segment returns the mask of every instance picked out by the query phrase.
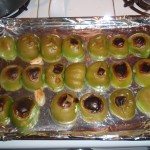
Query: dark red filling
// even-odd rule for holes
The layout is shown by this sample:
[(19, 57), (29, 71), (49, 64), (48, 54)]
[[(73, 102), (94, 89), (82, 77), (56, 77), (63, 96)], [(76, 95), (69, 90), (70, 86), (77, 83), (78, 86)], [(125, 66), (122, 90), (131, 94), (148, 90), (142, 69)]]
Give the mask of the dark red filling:
[(125, 42), (123, 38), (115, 38), (113, 41), (113, 43), (115, 46), (120, 48), (123, 47)]
[(74, 45), (77, 45), (78, 44), (78, 40), (74, 39), (76, 38), (71, 38), (70, 43)]
[(118, 96), (115, 98), (115, 102), (118, 107), (120, 107), (124, 105), (127, 98), (124, 96)]
[(35, 68), (30, 68), (27, 70), (27, 74), (31, 81), (37, 81), (39, 77), (40, 73), (40, 68), (38, 67), (33, 67)]
[(58, 64), (54, 65), (54, 67), (53, 72), (57, 74), (60, 74), (63, 70), (63, 65), (61, 64)]
[(143, 62), (140, 66), (140, 72), (143, 73), (150, 73), (150, 64), (146, 62)]
[(134, 45), (136, 45), (136, 47), (140, 48), (146, 44), (146, 41), (144, 37), (140, 36), (136, 37), (134, 39)]
[(86, 99), (85, 99), (84, 103), (84, 107), (89, 110), (91, 110), (92, 113), (95, 113), (99, 111), (101, 112), (102, 111), (104, 106), (103, 107), (103, 103), (102, 100), (98, 97), (94, 96), (96, 95), (91, 95), (91, 96)]
[(19, 69), (16, 67), (11, 67), (13, 68), (9, 68), (7, 71), (6, 75), (7, 75), (9, 79), (14, 80), (18, 77), (18, 75)]
[(101, 68), (99, 68), (97, 72), (98, 75), (103, 75), (105, 73), (105, 69)]
[(128, 73), (127, 68), (127, 66), (125, 62), (122, 62), (122, 63), (114, 65), (114, 69), (115, 73), (119, 78), (123, 78), (127, 77)]
[(22, 117), (20, 118), (24, 118), (27, 117), (30, 113), (32, 109), (32, 108), (34, 105), (34, 101), (31, 99), (27, 97), (24, 97), (26, 98), (22, 98), (21, 100), (16, 101), (15, 105), (14, 106), (14, 110), (17, 116)]

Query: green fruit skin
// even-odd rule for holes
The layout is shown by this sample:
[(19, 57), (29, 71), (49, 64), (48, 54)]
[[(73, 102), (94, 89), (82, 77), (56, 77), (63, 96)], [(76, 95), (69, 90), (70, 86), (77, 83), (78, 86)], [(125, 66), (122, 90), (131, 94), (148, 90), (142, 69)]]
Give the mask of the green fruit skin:
[(115, 64), (114, 62), (110, 67), (110, 81), (111, 85), (115, 88), (126, 88), (130, 86), (132, 82), (132, 71), (130, 65), (126, 62), (125, 62), (127, 66), (127, 70), (128, 74), (127, 77), (123, 78), (122, 79), (115, 75), (115, 71), (114, 71), (113, 67)]
[(0, 111), (0, 126), (5, 126), (9, 124), (10, 122), (10, 108), (12, 104), (12, 98), (9, 96), (5, 95), (1, 95), (0, 98), (0, 104), (2, 99), (3, 99), (5, 103), (3, 107), (3, 109), (4, 110)]
[[(149, 43), (150, 39), (150, 38), (147, 34), (143, 33), (135, 33), (137, 34), (133, 34), (133, 35), (129, 37), (128, 42), (129, 40), (129, 52), (134, 55), (138, 57), (145, 58), (147, 58), (149, 56), (150, 52), (150, 41)], [(146, 43), (146, 45), (141, 47), (137, 47), (134, 43), (135, 42), (133, 42), (136, 37), (143, 37), (145, 39)]]
[[(27, 90), (31, 90), (32, 91), (37, 90), (41, 88), (43, 88), (44, 82), (43, 75), (44, 77), (44, 71), (42, 67), (43, 66), (37, 65), (30, 65), (26, 67), (24, 71), (23, 69), (22, 77), (22, 81), (23, 85)], [(39, 68), (40, 72), (38, 73), (38, 77), (36, 81), (30, 79), (30, 78), (27, 73), (28, 69), (29, 70), (33, 68)]]
[[(132, 92), (130, 90), (126, 89), (121, 89), (117, 90), (111, 93), (110, 97), (109, 98), (109, 105), (111, 113), (119, 118), (123, 120), (128, 120), (132, 119), (135, 115), (136, 105), (134, 100), (134, 96)], [(115, 103), (115, 98), (119, 96), (125, 96), (126, 98), (126, 99), (125, 103), (121, 106), (117, 106), (116, 101)]]
[[(105, 99), (102, 95), (96, 94), (86, 93), (88, 94), (83, 95), (80, 100), (79, 105), (79, 106), (83, 120), (90, 123), (99, 122), (103, 122), (106, 118), (108, 114), (108, 109), (107, 104)], [(101, 99), (103, 103), (103, 110), (101, 111), (99, 111), (95, 113), (91, 112), (92, 111), (84, 107), (84, 102), (89, 96), (93, 95)]]
[[(78, 62), (83, 60), (85, 56), (85, 54), (82, 40), (81, 39), (78, 35), (72, 35), (70, 36), (69, 36), (63, 40), (62, 47), (62, 51), (63, 55), (68, 61), (73, 62)], [(78, 43), (79, 44), (72, 44), (71, 41), (72, 38), (76, 40)]]
[[(117, 59), (122, 59), (127, 57), (129, 52), (128, 51), (128, 40), (126, 36), (122, 34), (117, 34), (119, 35), (116, 35), (111, 38), (110, 37), (109, 44), (109, 51), (112, 56)], [(114, 40), (118, 38), (120, 38), (124, 40), (124, 45), (121, 47), (119, 47), (114, 44), (113, 43)]]
[(55, 35), (51, 34), (49, 34), (45, 35), (43, 38), (42, 36), (41, 43), (41, 53), (43, 58), (46, 62), (50, 62), (50, 63), (59, 61), (61, 58), (61, 50), (62, 42), (61, 38)]
[(64, 87), (64, 79), (63, 81), (64, 77), (64, 70), (65, 68), (63, 64), (62, 67), (63, 65), (63, 70), (59, 73), (57, 73), (53, 72), (54, 66), (60, 63), (53, 63), (55, 64), (50, 64), (48, 68), (46, 69), (45, 74), (45, 81), (48, 86), (52, 91), (57, 92), (63, 89)]
[(134, 67), (135, 77), (135, 82), (139, 85), (143, 87), (145, 87), (150, 86), (150, 71), (146, 73), (142, 73), (140, 70), (140, 66), (143, 62), (147, 62), (145, 63), (149, 64), (150, 67), (150, 59), (142, 59), (140, 60), (136, 63)]
[(67, 87), (75, 91), (81, 91), (83, 88), (85, 83), (84, 79), (85, 81), (86, 67), (85, 63), (79, 62), (77, 63), (70, 64), (67, 68), (66, 67), (64, 78), (65, 83)]
[(38, 57), (40, 52), (40, 41), (38, 37), (34, 34), (30, 33), (27, 33), (23, 35), (18, 39), (17, 44), (17, 50), (19, 57), (23, 60), (27, 62), (29, 62), (34, 59)]
[(66, 108), (59, 105), (59, 99), (62, 95), (67, 94), (71, 95), (75, 100), (76, 98), (76, 97), (73, 93), (67, 92), (60, 92), (56, 94), (53, 98), (50, 105), (50, 110), (51, 116), (54, 121), (59, 124), (65, 125), (72, 124), (76, 121), (77, 117), (77, 103), (76, 101), (72, 101), (70, 107), (68, 107)]
[(40, 108), (39, 107), (34, 100), (34, 105), (31, 110), (30, 109), (29, 115), (24, 118), (21, 117), (16, 114), (14, 109), (15, 103), (18, 101), (15, 101), (12, 105), (11, 110), (10, 108), (11, 115), (10, 113), (11, 119), (11, 120), (14, 126), (18, 128), (19, 130), (23, 130), (24, 131), (30, 129), (34, 127), (38, 121), (39, 116), (40, 112)]
[[(107, 63), (103, 61), (98, 61), (93, 63), (87, 68), (86, 79), (86, 80), (88, 84), (89, 85), (93, 88), (98, 91), (106, 91), (109, 87), (110, 83), (109, 70)], [(96, 72), (98, 72), (99, 68), (103, 68), (105, 71), (106, 72), (102, 75), (100, 75)]]
[(145, 114), (149, 117), (150, 117), (150, 85), (149, 87), (145, 87), (139, 90), (136, 96), (136, 104), (138, 108), (141, 112)]
[(106, 36), (103, 34), (99, 34), (95, 36), (90, 39), (88, 43), (88, 47), (89, 53), (92, 59), (97, 61), (101, 60), (101, 61), (106, 59), (108, 55), (108, 51), (107, 42)]
[(2, 37), (0, 37), (0, 57), (5, 60), (7, 61), (14, 60), (16, 58), (17, 54), (16, 47), (16, 42), (15, 41), (12, 37), (6, 36)]
[[(7, 91), (16, 91), (22, 88), (22, 80), (21, 82), (22, 68), (19, 66), (15, 65), (11, 65), (9, 66), (8, 66), (4, 68), (3, 69), (0, 75), (0, 81), (1, 87)], [(18, 69), (17, 73), (17, 77), (14, 79), (10, 78), (7, 73), (11, 68), (16, 68)]]

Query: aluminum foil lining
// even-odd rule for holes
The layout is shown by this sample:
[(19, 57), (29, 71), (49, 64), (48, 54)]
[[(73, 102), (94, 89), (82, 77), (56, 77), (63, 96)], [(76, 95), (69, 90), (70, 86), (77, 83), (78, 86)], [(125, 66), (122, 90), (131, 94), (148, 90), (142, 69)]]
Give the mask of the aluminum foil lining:
[[(47, 88), (45, 88), (44, 92), (46, 96), (46, 101), (45, 105), (41, 107), (41, 111), (39, 120), (36, 126), (28, 132), (24, 133), (21, 132), (11, 124), (5, 127), (0, 127), (0, 140), (19, 140), (38, 139), (42, 140), (47, 139), (51, 140), (56, 139), (70, 140), (75, 139), (84, 140), (88, 139), (101, 140), (146, 140), (150, 138), (150, 118), (141, 113), (136, 108), (136, 115), (132, 120), (128, 121), (124, 121), (119, 119), (114, 116), (109, 112), (109, 114), (106, 119), (103, 123), (88, 123), (84, 122), (79, 111), (77, 122), (72, 126), (61, 126), (54, 123), (49, 114), (49, 105), (52, 98), (56, 94)], [(145, 17), (122, 16), (120, 17), (97, 17), (75, 18), (56, 18), (22, 19), (12, 19), (4, 18), (0, 20), (0, 36), (9, 35), (18, 38), (18, 36), (26, 32), (32, 32), (38, 35), (39, 37), (43, 34), (48, 32), (59, 35), (62, 39), (63, 38), (70, 34), (77, 34), (82, 37), (84, 41), (86, 50), (88, 40), (93, 36), (99, 33), (103, 33), (107, 35), (107, 36), (111, 36), (117, 33), (122, 33), (128, 36), (134, 33), (139, 32), (144, 32), (150, 34), (150, 17)], [(7, 92), (0, 88), (0, 94), (7, 94), (13, 97), (14, 100), (21, 96), (26, 95), (33, 96), (33, 93), (26, 90), (22, 89), (16, 92)], [(12, 64), (20, 64), (23, 68), (28, 64), (18, 59), (12, 62), (6, 62), (0, 59), (0, 71), (6, 66)], [(86, 85), (82, 92), (76, 93), (79, 98), (84, 94), (88, 92), (92, 92), (94, 91), (87, 86)], [(140, 88), (133, 82), (129, 88), (135, 95)], [(135, 61), (137, 61), (134, 56), (130, 56), (124, 60), (129, 62), (132, 68)], [(115, 89), (111, 88), (110, 90), (102, 94), (107, 100), (110, 94), (114, 90)], [(116, 60), (109, 57), (106, 61), (110, 64)], [(87, 59), (87, 64), (93, 60)], [(67, 66), (69, 62), (65, 62)], [(68, 90), (66, 87), (64, 90)]]

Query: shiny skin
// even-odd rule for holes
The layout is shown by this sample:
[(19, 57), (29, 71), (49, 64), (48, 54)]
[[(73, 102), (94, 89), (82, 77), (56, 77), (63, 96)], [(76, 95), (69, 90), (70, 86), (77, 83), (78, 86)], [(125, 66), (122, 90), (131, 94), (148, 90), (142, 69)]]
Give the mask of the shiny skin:
[(71, 36), (67, 36), (64, 40), (63, 38), (62, 49), (62, 53), (63, 55), (68, 61), (73, 62), (79, 62), (83, 60), (85, 56), (84, 48), (82, 39), (77, 35), (69, 35)]
[(34, 59), (38, 57), (40, 52), (40, 41), (38, 37), (39, 36), (34, 35), (36, 34), (30, 33), (26, 33), (22, 35), (18, 38), (17, 43), (17, 52), (19, 57), (24, 61), (29, 62)]
[(90, 38), (88, 42), (88, 50), (90, 55), (93, 60), (98, 60), (96, 61), (101, 60), (105, 60), (107, 58), (108, 54), (108, 48), (106, 36), (103, 34), (100, 34), (96, 35)]
[[(150, 86), (150, 59), (142, 59), (138, 61), (137, 61), (135, 65), (134, 64), (134, 68), (135, 76), (134, 77), (136, 78), (134, 78), (137, 84), (143, 87), (145, 87)], [(141, 71), (141, 67), (140, 66), (144, 63), (148, 64), (147, 65), (146, 69), (145, 67), (146, 71), (147, 72), (141, 72), (140, 69)]]
[[(132, 73), (133, 75), (132, 70), (128, 62), (124, 61), (117, 61), (119, 62), (115, 62), (111, 64), (110, 69), (110, 78), (111, 82), (110, 82), (113, 87), (118, 88), (125, 88), (130, 86), (132, 82)], [(126, 77), (120, 78), (116, 75), (115, 70), (113, 69), (116, 64), (120, 64), (121, 63), (125, 63), (127, 67), (127, 72), (128, 72)]]
[[(111, 113), (117, 117), (123, 120), (128, 120), (132, 119), (135, 115), (135, 111), (136, 105), (134, 100), (134, 96), (132, 92), (128, 89), (119, 89), (114, 91), (113, 91), (110, 96), (109, 99), (109, 105)], [(120, 106), (117, 105), (115, 101), (116, 97), (121, 97), (121, 96), (126, 98), (125, 103)]]
[[(98, 91), (106, 91), (109, 87), (110, 83), (109, 70), (107, 63), (104, 61), (99, 61), (95, 62), (89, 65), (87, 69), (86, 78), (86, 80), (89, 86), (90, 86), (94, 89)], [(103, 74), (98, 73), (101, 68), (104, 72)]]
[[(24, 97), (22, 98), (21, 98), (17, 100), (15, 100), (11, 107), (10, 112), (11, 112), (10, 117), (11, 115), (11, 120), (14, 126), (18, 128), (20, 130), (26, 130), (30, 129), (34, 127), (38, 121), (39, 116), (40, 112), (40, 111), (39, 107), (35, 101), (35, 100), (32, 99), (28, 97)], [(27, 111), (23, 113), (27, 113), (26, 114), (24, 117), (20, 116), (17, 109), (16, 110), (16, 105), (20, 105), (20, 106), (17, 107), (22, 107), (21, 105), (23, 105), (22, 103), (25, 103), (22, 101), (25, 101), (31, 103), (28, 101), (32, 101), (32, 105), (29, 110), (25, 110)], [(24, 105), (23, 107), (25, 107), (22, 109), (24, 109), (28, 108)]]
[[(60, 93), (56, 93), (52, 99), (51, 103), (50, 104), (50, 113), (53, 120), (57, 123), (63, 125), (67, 125), (75, 123), (75, 122), (77, 118), (77, 105), (78, 103), (76, 95), (72, 94), (74, 93), (68, 92), (58, 92)], [(66, 95), (66, 98), (63, 103), (65, 103), (61, 105), (61, 97), (63, 96)], [(69, 103), (69, 107), (65, 106), (65, 104), (66, 104)]]
[[(87, 93), (80, 98), (79, 106), (83, 120), (90, 123), (99, 122), (103, 122), (106, 118), (108, 114), (108, 110), (107, 103), (105, 99), (102, 95), (94, 93)], [(103, 110), (101, 111), (93, 112), (89, 109), (85, 108), (85, 105), (84, 104), (86, 99), (91, 96), (92, 95), (93, 95), (100, 99), (101, 102), (102, 100), (103, 106)]]
[(16, 91), (22, 88), (22, 82), (21, 78), (22, 74), (22, 68), (20, 66), (16, 65), (10, 65), (6, 66), (6, 67), (2, 69), (0, 76), (0, 83), (1, 87), (7, 91)]
[(138, 92), (135, 99), (136, 99), (136, 105), (140, 111), (144, 114), (146, 114), (149, 118), (150, 116), (150, 87), (143, 87), (145, 88), (141, 88)]
[(10, 122), (10, 108), (12, 104), (12, 102), (13, 102), (11, 97), (7, 95), (0, 95), (0, 109), (1, 107), (0, 114), (0, 126), (5, 126), (9, 124)]
[(15, 59), (17, 55), (16, 46), (16, 42), (13, 37), (7, 36), (2, 36), (4, 37), (0, 37), (0, 58), (1, 58), (7, 61), (10, 61)]
[(70, 89), (74, 91), (80, 91), (84, 88), (85, 82), (86, 67), (85, 63), (79, 62), (77, 63), (73, 63), (68, 66), (67, 67), (65, 71), (64, 79), (65, 83), (66, 86)]
[(62, 41), (60, 37), (56, 35), (52, 34), (48, 34), (44, 35), (41, 39), (41, 52), (43, 59), (47, 62), (56, 62), (60, 60), (61, 58), (61, 51)]
[[(150, 41), (149, 43), (150, 39), (150, 38), (148, 34), (144, 33), (136, 33), (132, 35), (131, 35), (128, 40), (129, 42), (129, 52), (134, 55), (138, 57), (145, 58), (147, 58), (149, 56), (150, 52)], [(139, 47), (137, 46), (136, 45), (134, 41), (134, 39), (138, 38), (139, 37), (143, 37), (141, 38), (145, 39), (145, 44)]]
[[(59, 63), (54, 63), (50, 64), (46, 69), (45, 74), (45, 81), (49, 88), (53, 91), (57, 92), (63, 89), (64, 85), (64, 74), (65, 66), (63, 64)], [(56, 65), (61, 65), (62, 68), (61, 69), (63, 70), (59, 71), (59, 69), (56, 73), (54, 70)]]
[[(118, 59), (122, 59), (127, 57), (128, 55), (128, 40), (126, 36), (122, 34), (117, 34), (113, 36), (109, 39), (109, 49), (108, 47), (110, 54), (111, 55), (115, 58)], [(115, 44), (114, 43), (115, 39), (116, 40), (119, 39), (120, 39), (124, 41), (125, 42), (121, 45), (123, 46), (118, 46)]]
[[(24, 71), (23, 69), (22, 78), (22, 80), (23, 86), (27, 89), (32, 91), (37, 90), (41, 88), (43, 88), (44, 82), (43, 76), (44, 72), (43, 67), (39, 65), (30, 65), (26, 67)], [(34, 70), (35, 69), (35, 71), (31, 71), (30, 76), (28, 72), (30, 72), (30, 70)], [(36, 76), (35, 79), (31, 79), (35, 76)], [(37, 68), (38, 71), (36, 71)]]

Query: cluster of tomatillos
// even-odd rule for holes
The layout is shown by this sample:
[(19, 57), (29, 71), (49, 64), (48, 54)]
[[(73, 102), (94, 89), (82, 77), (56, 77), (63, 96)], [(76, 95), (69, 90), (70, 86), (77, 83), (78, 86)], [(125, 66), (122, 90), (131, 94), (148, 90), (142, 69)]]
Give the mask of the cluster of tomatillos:
[[(149, 101), (150, 93), (150, 87), (144, 87), (137, 92), (135, 99), (131, 90), (127, 89), (118, 89), (112, 92), (109, 96), (108, 101), (104, 96), (97, 93), (87, 93), (81, 96), (80, 99), (72, 92), (62, 91), (55, 94), (52, 98), (49, 107), (49, 112), (50, 112), (49, 116), (56, 124), (63, 125), (73, 125), (76, 121), (78, 117), (79, 111), (80, 111), (83, 120), (88, 123), (101, 123), (105, 121), (109, 115), (109, 110), (112, 115), (116, 117), (125, 121), (130, 120), (135, 117), (136, 111), (136, 106), (144, 115), (150, 116), (150, 105)], [(9, 124), (10, 122), (16, 127), (20, 130), (28, 130), (32, 129), (39, 121), (40, 109), (38, 105), (35, 100), (29, 97), (23, 97), (17, 100), (13, 100), (12, 97), (5, 95), (0, 95), (0, 125), (5, 126)]]
[(9, 65), (2, 69), (0, 76), (0, 83), (1, 87), (7, 91), (17, 91), (23, 87), (28, 90), (35, 91), (39, 89), (43, 89), (47, 87), (54, 92), (57, 92), (61, 90), (66, 87), (75, 92), (81, 92), (86, 86), (88, 86), (96, 91), (105, 92), (111, 88), (109, 87), (120, 88), (129, 88), (134, 80), (139, 86), (144, 87), (150, 86), (150, 59), (140, 59), (135, 63), (133, 67), (133, 72), (130, 64), (126, 61), (121, 60), (114, 62), (109, 66), (106, 61), (97, 61), (92, 63), (88, 66), (83, 62), (72, 63), (67, 66), (59, 62), (49, 64), (49, 66), (45, 67), (41, 65), (36, 64), (32, 65), (28, 65), (25, 69), (17, 65)]
[[(84, 42), (80, 36), (78, 35), (73, 34), (66, 37), (66, 38), (62, 39), (57, 35), (52, 34), (48, 33), (40, 38), (36, 35), (32, 33), (26, 33), (15, 39), (12, 37), (7, 36), (1, 37), (0, 38), (0, 58), (7, 60), (13, 60), (18, 56), (24, 61), (29, 62), (35, 59), (40, 56), (42, 57), (44, 61), (52, 63), (53, 62), (57, 62), (61, 60), (62, 56), (68, 60), (66, 61), (75, 62), (79, 62), (84, 60), (85, 58), (85, 46)], [(92, 60), (101, 61), (105, 60), (108, 56), (111, 56), (117, 59), (121, 59), (125, 58), (129, 55), (127, 54), (132, 54), (138, 57), (144, 58), (148, 58), (150, 54), (150, 36), (145, 33), (136, 33), (132, 35), (128, 38), (125, 35), (121, 34), (117, 34), (111, 37), (112, 38), (107, 38), (106, 35), (101, 33), (94, 36), (89, 39), (87, 46), (88, 52)]]

